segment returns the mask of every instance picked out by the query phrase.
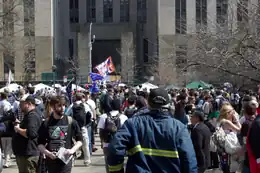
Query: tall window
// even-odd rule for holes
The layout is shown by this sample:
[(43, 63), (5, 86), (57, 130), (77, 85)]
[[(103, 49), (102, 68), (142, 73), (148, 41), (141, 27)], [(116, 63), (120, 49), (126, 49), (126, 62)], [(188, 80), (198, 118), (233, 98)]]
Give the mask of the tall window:
[(217, 0), (216, 10), (217, 14), (216, 16), (217, 24), (222, 25), (220, 26), (225, 26), (227, 24), (228, 16), (228, 0)]
[(148, 40), (149, 39), (145, 38), (143, 40), (143, 59), (144, 57), (143, 62), (147, 63), (149, 61), (148, 52)]
[(120, 22), (129, 22), (129, 0), (120, 0)]
[(35, 7), (34, 0), (24, 0), (24, 36), (35, 36)]
[(176, 53), (176, 64), (177, 70), (182, 70), (187, 64), (187, 45), (180, 45), (182, 46), (177, 46)]
[(36, 54), (35, 49), (27, 49), (29, 50), (25, 51), (24, 56), (24, 69), (26, 73), (35, 73), (36, 69)]
[[(8, 78), (8, 74), (10, 69), (13, 73), (14, 71), (15, 63), (14, 58), (15, 60), (14, 56), (15, 58), (14, 52), (3, 51), (5, 52), (3, 52), (4, 68), (4, 76), (6, 77), (4, 77), (6, 81)], [(3, 80), (2, 78), (1, 80)]]
[(207, 24), (207, 0), (196, 0), (196, 24), (198, 29), (200, 29), (202, 27), (206, 29), (207, 27), (206, 28)]
[(147, 0), (137, 0), (137, 21), (141, 23), (146, 23), (147, 19)]
[(237, 19), (240, 23), (241, 22), (243, 21), (248, 22), (248, 0), (239, 0), (237, 6)]
[(103, 5), (104, 5), (103, 7), (104, 17), (103, 19), (105, 23), (109, 23), (113, 22), (113, 0), (103, 0)]
[(73, 58), (74, 56), (74, 40), (73, 39), (69, 39), (68, 41), (69, 45), (68, 43), (69, 47), (69, 54), (70, 58)]
[(96, 0), (87, 0), (87, 21), (90, 22), (96, 22)]
[[(3, 27), (2, 25), (3, 33), (3, 35), (6, 36), (13, 36), (14, 34), (14, 19), (15, 15), (14, 15), (12, 10), (14, 7), (14, 3), (11, 3), (10, 0), (3, 0), (3, 3), (1, 4), (3, 9), (3, 13), (1, 18), (2, 18), (3, 22), (2, 20)], [(10, 11), (11, 9), (11, 13)]]
[(176, 3), (176, 7), (175, 11), (176, 17), (176, 24), (175, 22), (176, 29), (176, 33), (181, 34), (186, 34), (186, 27), (187, 29), (186, 23), (187, 19), (186, 18), (186, 0), (177, 0), (175, 1)]
[(70, 22), (73, 23), (78, 23), (79, 21), (79, 0), (70, 0)]

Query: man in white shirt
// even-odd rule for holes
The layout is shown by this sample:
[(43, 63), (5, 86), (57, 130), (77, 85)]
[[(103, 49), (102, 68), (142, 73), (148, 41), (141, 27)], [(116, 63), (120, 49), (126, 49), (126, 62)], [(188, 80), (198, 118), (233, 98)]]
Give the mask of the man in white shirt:
[[(88, 135), (87, 124), (85, 124), (82, 122), (78, 122), (78, 123), (81, 128), (82, 133), (83, 137), (83, 142), (82, 149), (84, 153), (84, 163), (87, 167), (88, 166), (91, 164), (90, 151), (89, 145), (90, 137), (92, 137)], [(84, 101), (84, 94), (82, 93), (76, 93), (76, 101), (68, 107), (67, 112), (65, 114), (73, 117), (73, 108), (75, 104), (78, 105), (83, 104), (85, 110), (86, 116), (87, 118), (87, 114), (92, 114), (89, 116), (93, 117), (91, 109)]]
[(90, 140), (89, 141), (90, 153), (92, 156), (92, 151), (94, 151), (98, 149), (96, 148), (95, 147), (94, 130), (94, 125), (97, 118), (96, 117), (96, 103), (92, 100), (89, 92), (87, 92), (89, 91), (85, 92), (85, 102), (90, 108), (92, 112), (92, 120), (91, 124), (87, 127)]
[[(10, 166), (10, 160), (12, 152), (12, 137), (8, 137), (10, 136), (6, 137), (1, 137), (2, 147), (3, 152), (5, 157), (4, 165), (3, 166), (7, 168)], [(7, 100), (8, 94), (6, 93), (0, 93), (0, 99), (1, 97), (0, 106), (0, 116), (3, 117), (5, 113), (9, 111), (10, 109), (11, 111), (11, 105)]]
[[(103, 144), (103, 150), (105, 157), (106, 169), (107, 173), (109, 173), (108, 169), (107, 160), (108, 149), (109, 141), (104, 141), (104, 137), (106, 132), (106, 120), (108, 116), (109, 115), (105, 114), (102, 114), (98, 123), (98, 128), (100, 131), (100, 135), (101, 141)], [(120, 121), (120, 128), (124, 123), (127, 119), (128, 119), (126, 115), (120, 113), (120, 99), (114, 99), (111, 104), (112, 108), (112, 110), (108, 113), (110, 114), (109, 116), (114, 117), (118, 116), (118, 117)]]

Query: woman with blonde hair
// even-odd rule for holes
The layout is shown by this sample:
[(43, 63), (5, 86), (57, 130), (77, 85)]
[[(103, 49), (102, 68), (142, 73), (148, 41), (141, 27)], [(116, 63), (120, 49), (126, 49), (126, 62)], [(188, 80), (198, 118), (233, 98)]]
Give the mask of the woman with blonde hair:
[(219, 113), (218, 124), (222, 127), (225, 132), (239, 132), (241, 128), (241, 124), (239, 123), (238, 118), (236, 114), (237, 114), (233, 107), (229, 104), (225, 103), (226, 104), (223, 104), (221, 108)]
[[(220, 110), (220, 114), (218, 120), (218, 126), (222, 127), (225, 132), (225, 133), (229, 133), (233, 132), (236, 133), (240, 131), (241, 127), (241, 125), (238, 120), (238, 117), (236, 117), (236, 113), (234, 109), (231, 105), (232, 104), (223, 104)], [(232, 158), (233, 157), (225, 152), (221, 153), (219, 153), (220, 158), (221, 166), (223, 173), (228, 173), (237, 171), (235, 170), (229, 170), (232, 169), (238, 169), (236, 168), (230, 168), (234, 166), (230, 166), (233, 164), (234, 165), (235, 163)]]

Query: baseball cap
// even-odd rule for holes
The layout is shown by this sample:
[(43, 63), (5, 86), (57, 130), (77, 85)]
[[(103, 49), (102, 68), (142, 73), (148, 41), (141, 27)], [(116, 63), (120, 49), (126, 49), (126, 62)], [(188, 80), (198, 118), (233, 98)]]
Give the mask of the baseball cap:
[(19, 100), (22, 101), (36, 105), (36, 102), (34, 97), (28, 94), (26, 94)]
[(159, 108), (166, 105), (170, 103), (170, 100), (168, 94), (166, 90), (162, 88), (157, 88), (155, 89), (151, 89), (148, 97), (148, 101), (149, 105), (153, 108)]

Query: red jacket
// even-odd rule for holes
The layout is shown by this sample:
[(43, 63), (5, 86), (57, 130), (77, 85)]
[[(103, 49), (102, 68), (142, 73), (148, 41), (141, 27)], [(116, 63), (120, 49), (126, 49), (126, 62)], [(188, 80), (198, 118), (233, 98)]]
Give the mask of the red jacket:
[(248, 155), (250, 167), (250, 172), (253, 173), (260, 173), (260, 149), (259, 151), (260, 141), (258, 137), (257, 137), (260, 132), (260, 116), (258, 115), (255, 119), (250, 128), (247, 137), (246, 147), (247, 149)]

